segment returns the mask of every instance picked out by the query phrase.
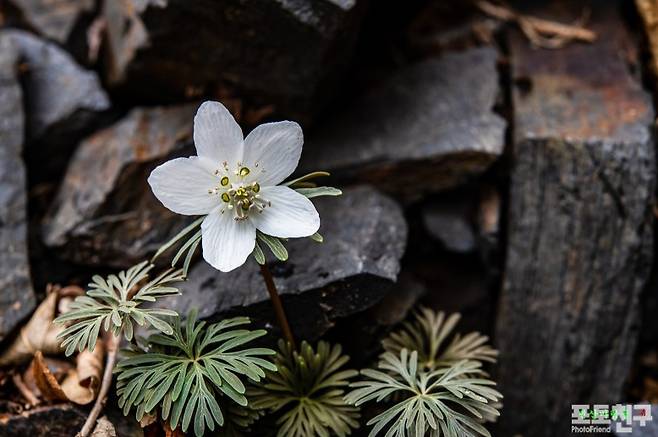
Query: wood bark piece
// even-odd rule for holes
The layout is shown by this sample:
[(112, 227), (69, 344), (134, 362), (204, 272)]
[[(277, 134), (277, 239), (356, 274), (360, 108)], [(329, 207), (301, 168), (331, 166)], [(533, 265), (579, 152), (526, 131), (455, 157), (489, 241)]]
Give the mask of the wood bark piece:
[(638, 62), (633, 43), (617, 10), (618, 2), (596, 2), (590, 27), (601, 37), (592, 44), (573, 44), (560, 50), (533, 50), (517, 32), (509, 40), (513, 76), (514, 136), (514, 165), (512, 169), (506, 267), (496, 331), (500, 353), (498, 377), (506, 411), (500, 419), (500, 435), (556, 436), (569, 434), (571, 403), (616, 403), (624, 399), (622, 390), (634, 353), (637, 337), (639, 296), (648, 275), (652, 256), (652, 210), (656, 172), (652, 131), (654, 116), (651, 98), (628, 66)]
[(410, 200), (428, 192), (453, 188), (482, 173), (502, 154), (506, 124), (502, 118), (492, 111), (499, 91), (496, 66), (497, 52), (490, 47), (471, 49), (461, 53), (451, 53), (406, 67), (371, 91), (348, 110), (309, 137), (301, 163), (300, 174), (319, 169), (330, 171), (337, 185), (356, 182), (373, 183), (379, 188), (391, 193), (404, 195), (405, 200)]
[(36, 302), (30, 276), (29, 267), (26, 217), (27, 213), (26, 186), (26, 177), (24, 165), (21, 156), (24, 140), (23, 95), (17, 78), (18, 54), (11, 40), (4, 34), (0, 34), (0, 110), (0, 330), (1, 341), (34, 309)]
[(40, 407), (29, 410), (17, 415), (2, 417), (0, 421), (0, 436), (57, 437), (72, 437), (82, 425), (86, 416), (85, 412), (81, 409), (70, 404), (58, 404), (56, 405)]

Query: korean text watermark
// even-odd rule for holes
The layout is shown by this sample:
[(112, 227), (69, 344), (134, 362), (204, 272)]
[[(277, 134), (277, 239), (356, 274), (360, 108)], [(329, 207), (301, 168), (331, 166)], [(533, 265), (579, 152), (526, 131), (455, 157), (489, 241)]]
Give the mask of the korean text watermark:
[(651, 406), (647, 404), (636, 405), (624, 404), (617, 404), (613, 405), (603, 404), (596, 404), (592, 405), (584, 404), (572, 404), (572, 410), (571, 433), (612, 433), (613, 431), (619, 434), (628, 433), (632, 432), (634, 426), (644, 427), (646, 423), (652, 420)]

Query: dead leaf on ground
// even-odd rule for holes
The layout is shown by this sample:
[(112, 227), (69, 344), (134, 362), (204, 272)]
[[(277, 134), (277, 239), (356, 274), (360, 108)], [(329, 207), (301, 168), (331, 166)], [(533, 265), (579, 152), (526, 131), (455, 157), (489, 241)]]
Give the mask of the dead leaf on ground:
[(68, 400), (58, 381), (52, 373), (45, 362), (41, 351), (37, 351), (34, 356), (34, 360), (32, 364), (33, 376), (38, 389), (42, 398), (48, 401), (61, 400), (65, 401)]
[(61, 352), (60, 341), (56, 337), (65, 328), (52, 323), (57, 314), (58, 301), (61, 295), (63, 301), (73, 298), (69, 295), (77, 293), (83, 293), (82, 289), (74, 286), (62, 288), (49, 285), (46, 291), (48, 296), (41, 303), (25, 326), (21, 329), (19, 334), (8, 348), (4, 350), (0, 356), (0, 366), (18, 365), (29, 361), (36, 352), (40, 351), (46, 354), (57, 354)]
[[(69, 372), (74, 369), (74, 364), (66, 360), (44, 356), (43, 361), (57, 381), (62, 381)], [(22, 381), (31, 394), (38, 399), (38, 403), (42, 402), (42, 397), (36, 381), (34, 368), (36, 364), (36, 360), (33, 359), (30, 364), (25, 370), (22, 375)], [(29, 396), (27, 395), (18, 387), (24, 397), (29, 400)]]
[(32, 366), (34, 380), (42, 398), (48, 401), (60, 400), (73, 402), (80, 405), (90, 404), (96, 397), (99, 390), (103, 369), (104, 348), (102, 342), (98, 341), (93, 352), (86, 350), (77, 355), (75, 368), (69, 370), (61, 382), (51, 371), (40, 351), (35, 354)]

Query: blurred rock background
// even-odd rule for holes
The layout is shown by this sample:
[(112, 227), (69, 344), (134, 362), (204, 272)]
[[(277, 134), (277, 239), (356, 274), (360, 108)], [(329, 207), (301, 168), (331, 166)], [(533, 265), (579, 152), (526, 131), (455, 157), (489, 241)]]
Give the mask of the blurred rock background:
[[(0, 340), (7, 344), (44, 296), (47, 283), (85, 285), (92, 274), (114, 271), (145, 259), (190, 221), (169, 212), (153, 197), (145, 179), (155, 166), (173, 157), (193, 154), (192, 119), (199, 102), (208, 99), (223, 101), (246, 131), (263, 122), (290, 118), (301, 123), (306, 136), (299, 173), (323, 169), (333, 174), (326, 182), (344, 189), (344, 197), (317, 201), (325, 243), (290, 242), (290, 260), (271, 267), (297, 336), (313, 340), (323, 337), (343, 344), (354, 366), (367, 365), (376, 355), (379, 340), (418, 303), (463, 315), (460, 331), (478, 330), (490, 336), (501, 353), (495, 375), (505, 396), (503, 413), (493, 435), (566, 436), (573, 403), (612, 403), (658, 399), (650, 385), (658, 376), (656, 312), (658, 299), (653, 263), (655, 176), (654, 105), (655, 75), (652, 70), (650, 11), (621, 0), (529, 2), (508, 5), (525, 15), (568, 24), (585, 16), (584, 26), (597, 34), (593, 42), (571, 41), (547, 49), (519, 30), (519, 17), (506, 22), (479, 1), (270, 0), (3, 0), (0, 5)], [(245, 314), (277, 332), (265, 289), (254, 264), (226, 275), (215, 271), (198, 258), (180, 298), (168, 302), (182, 313), (196, 306), (206, 319)], [(0, 401), (0, 435), (70, 435), (85, 416), (69, 405), (47, 406), (17, 414), (22, 408), (10, 397)], [(8, 369), (0, 380), (2, 394), (8, 390)]]

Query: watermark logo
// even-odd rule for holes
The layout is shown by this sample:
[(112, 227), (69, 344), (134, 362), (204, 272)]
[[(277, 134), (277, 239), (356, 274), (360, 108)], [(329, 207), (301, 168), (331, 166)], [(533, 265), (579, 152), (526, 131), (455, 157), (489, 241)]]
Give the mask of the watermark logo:
[(572, 404), (572, 433), (610, 433), (614, 430), (617, 434), (631, 433), (634, 426), (644, 427), (646, 423), (652, 420), (651, 406), (647, 404), (635, 405), (625, 404), (617, 404), (611, 406), (607, 404), (597, 404), (593, 405), (583, 404)]

